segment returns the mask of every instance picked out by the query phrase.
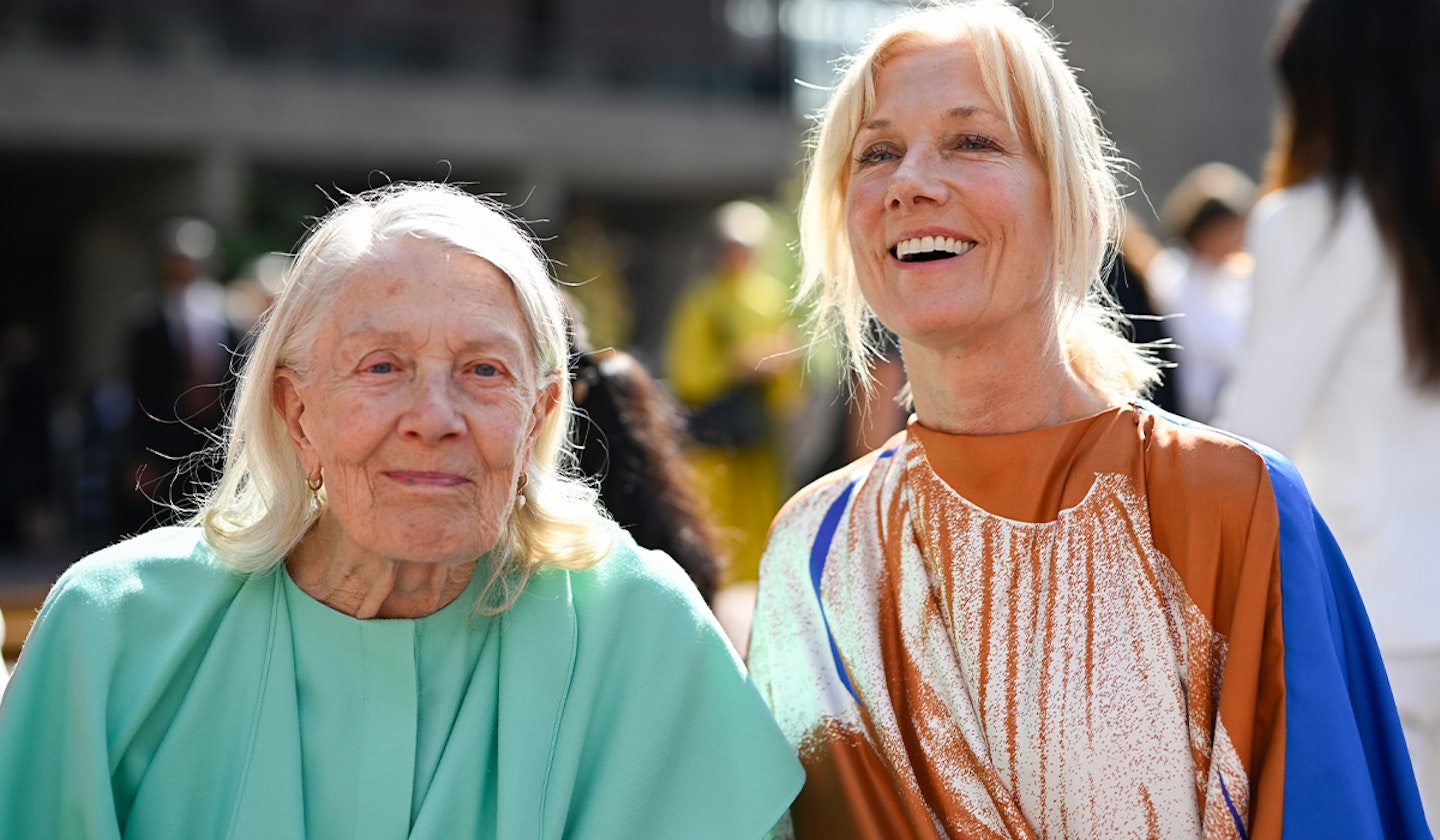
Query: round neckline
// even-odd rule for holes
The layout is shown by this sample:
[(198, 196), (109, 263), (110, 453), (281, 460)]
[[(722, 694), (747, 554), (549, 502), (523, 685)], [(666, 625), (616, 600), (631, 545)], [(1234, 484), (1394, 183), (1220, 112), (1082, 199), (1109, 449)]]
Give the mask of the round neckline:
[(940, 433), (911, 420), (908, 463), (912, 467), (920, 464), (959, 498), (975, 508), (997, 518), (1018, 523), (1040, 524), (1053, 521), (1061, 512), (1079, 507), (1090, 493), (1099, 474), (1135, 475), (1139, 469), (1137, 448), (1126, 441), (1133, 441), (1141, 409), (1130, 402), (1070, 421), (1023, 431), (992, 435)]
[(1091, 414), (1054, 424), (1016, 431), (992, 433), (947, 432), (935, 429), (923, 424), (916, 415), (912, 414), (908, 423), (909, 428), (916, 430), (917, 436), (933, 436), (939, 439), (994, 441), (1032, 435), (1042, 435), (1048, 432), (1063, 433), (1112, 415), (1137, 408), (1132, 400), (1116, 405), (1112, 405)]

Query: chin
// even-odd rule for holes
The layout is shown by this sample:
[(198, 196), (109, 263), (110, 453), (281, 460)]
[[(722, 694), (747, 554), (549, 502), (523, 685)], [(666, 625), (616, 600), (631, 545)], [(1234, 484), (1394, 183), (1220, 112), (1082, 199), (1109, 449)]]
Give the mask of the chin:
[(460, 505), (421, 504), (402, 511), (392, 510), (375, 514), (377, 520), (384, 516), (384, 521), (375, 521), (370, 532), (374, 543), (390, 549), (389, 555), (401, 559), (427, 560), (431, 562), (456, 562), (462, 560), (473, 560), (487, 552), (503, 534), (506, 523), (502, 517), (480, 517), (470, 504)]
[(960, 318), (937, 318), (932, 317), (914, 319), (900, 324), (891, 330), (907, 344), (940, 350), (953, 346), (960, 340), (975, 334), (976, 325), (972, 320)]
[[(399, 560), (418, 563), (438, 564), (474, 562), (489, 551), (499, 539), (498, 532), (491, 535), (478, 534), (478, 529), (472, 529), (462, 534), (446, 531), (454, 528), (454, 521), (428, 526), (415, 526), (406, 530), (415, 537), (407, 539), (403, 537), (390, 543), (390, 550), (382, 553)], [(489, 539), (480, 539), (486, 535)]]

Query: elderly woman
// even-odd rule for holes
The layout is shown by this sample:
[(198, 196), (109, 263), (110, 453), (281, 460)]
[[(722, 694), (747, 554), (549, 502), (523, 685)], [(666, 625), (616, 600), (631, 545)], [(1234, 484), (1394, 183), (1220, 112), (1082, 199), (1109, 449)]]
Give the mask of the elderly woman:
[(1347, 568), (1291, 466), (1274, 452), (1161, 412), (1137, 398), (1156, 373), (1145, 355), (1118, 337), (1098, 286), (1120, 212), (1111, 154), (1088, 101), (1045, 29), (1002, 0), (986, 0), (916, 12), (877, 34), (846, 70), (819, 128), (801, 211), (805, 281), (819, 292), (819, 316), (848, 340), (852, 364), (864, 369), (868, 320), (876, 317), (899, 337), (915, 410), (907, 429), (884, 447), (801, 492), (778, 517), (764, 559), (750, 660), (758, 681), (806, 767), (808, 780), (789, 815), (799, 837), (1400, 837), (1425, 833), (1384, 670)]
[(242, 375), (221, 481), (189, 526), (153, 531), (82, 560), (58, 582), (41, 613), (0, 710), (0, 837), (364, 838), (759, 837), (780, 817), (802, 780), (792, 752), (692, 586), (668, 557), (642, 550), (597, 511), (593, 491), (565, 474), (570, 403), (562, 302), (533, 243), (496, 208), (451, 187), (420, 185), (387, 188), (355, 197), (323, 219), (306, 241)]

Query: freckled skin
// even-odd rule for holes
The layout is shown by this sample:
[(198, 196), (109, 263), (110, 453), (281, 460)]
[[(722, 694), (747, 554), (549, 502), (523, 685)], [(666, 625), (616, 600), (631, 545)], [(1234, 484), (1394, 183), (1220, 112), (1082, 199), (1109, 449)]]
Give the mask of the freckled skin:
[(355, 269), (328, 311), (315, 344), (311, 375), (303, 379), (288, 369), (276, 373), (276, 396), (307, 474), (323, 471), (328, 504), (315, 529), (295, 552), (292, 575), (298, 565), (335, 576), (340, 569), (357, 590), (390, 577), (405, 583), (407, 570), (422, 591), (444, 575), (412, 569), (413, 564), (471, 564), (494, 545), (513, 510), (517, 483), (534, 445), (542, 419), (558, 398), (558, 382), (549, 379), (540, 387), (523, 315), (511, 282), (489, 262), (471, 255), (449, 253), (439, 246), (410, 237), (385, 246), (374, 261)]

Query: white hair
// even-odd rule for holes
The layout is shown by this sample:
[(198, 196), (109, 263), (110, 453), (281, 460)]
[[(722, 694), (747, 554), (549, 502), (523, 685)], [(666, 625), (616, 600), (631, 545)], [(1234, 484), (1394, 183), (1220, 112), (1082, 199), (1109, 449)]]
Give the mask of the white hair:
[(278, 565), (307, 532), (326, 502), (323, 491), (314, 505), (301, 464), (273, 395), (274, 374), (283, 367), (307, 377), (313, 365), (313, 350), (325, 313), (357, 268), (376, 257), (384, 243), (412, 236), (489, 261), (512, 282), (529, 332), (539, 388), (556, 382), (560, 395), (557, 406), (546, 416), (526, 470), (526, 504), (513, 512), (498, 544), (490, 551), (491, 569), (484, 603), (498, 611), (511, 604), (533, 572), (545, 564), (578, 570), (599, 561), (612, 547), (614, 528), (598, 505), (595, 489), (574, 476), (568, 430), (572, 409), (563, 303), (540, 248), (496, 202), (441, 183), (392, 184), (351, 197), (318, 222), (301, 245), (283, 288), (259, 330), (243, 370), (224, 440), (224, 467), (221, 477), (193, 519), (226, 565), (240, 572), (260, 572)]

